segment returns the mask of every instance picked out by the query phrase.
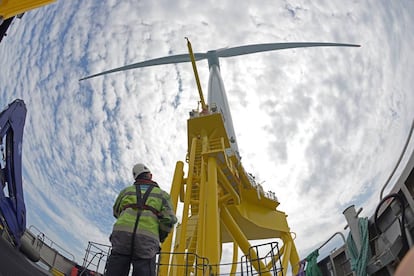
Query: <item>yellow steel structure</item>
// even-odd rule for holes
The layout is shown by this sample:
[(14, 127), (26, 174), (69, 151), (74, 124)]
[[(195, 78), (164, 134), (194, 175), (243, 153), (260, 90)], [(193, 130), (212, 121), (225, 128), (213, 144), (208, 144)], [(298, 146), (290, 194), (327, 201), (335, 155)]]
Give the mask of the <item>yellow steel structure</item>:
[[(207, 275), (219, 275), (220, 265), (223, 244), (233, 242), (233, 264), (231, 268), (231, 273), (236, 273), (237, 269), (238, 248), (250, 259), (251, 265), (262, 275), (271, 275), (269, 267), (276, 261), (281, 261), (281, 270), (279, 274), (286, 275), (289, 262), (293, 273), (297, 274), (299, 267), (299, 257), (286, 220), (287, 215), (276, 209), (279, 204), (275, 196), (266, 195), (261, 186), (254, 181), (245, 171), (239, 159), (231, 148), (222, 113), (217, 112), (217, 108), (209, 109), (204, 100), (199, 80), (191, 45), (187, 38), (187, 43), (200, 96), (202, 110), (193, 110), (187, 123), (188, 139), (188, 151), (187, 155), (188, 169), (187, 178), (184, 174), (184, 165), (182, 161), (177, 162), (171, 189), (171, 196), (174, 207), (176, 211), (179, 199), (183, 204), (182, 221), (175, 231), (175, 241), (172, 248), (172, 234), (166, 239), (161, 250), (167, 254), (160, 254), (160, 275), (180, 276), (198, 272), (197, 258), (202, 258), (203, 272)], [(271, 239), (280, 239), (283, 243), (281, 250), (274, 258), (273, 262), (266, 264), (257, 256), (257, 252), (251, 250), (250, 240)], [(209, 269), (203, 270), (206, 263)]]
[(33, 9), (55, 2), (55, 0), (0, 0), (0, 18), (4, 20), (23, 13), (29, 10)]
[[(261, 275), (271, 275), (271, 271), (285, 276), (290, 265), (293, 274), (297, 274), (300, 260), (287, 221), (287, 216), (284, 212), (277, 210), (279, 203), (273, 193), (265, 193), (261, 185), (256, 183), (253, 177), (247, 173), (241, 164), (228, 104), (220, 74), (218, 58), (288, 48), (334, 45), (325, 43), (283, 43), (252, 45), (222, 49), (197, 54), (197, 60), (208, 59), (210, 71), (209, 84), (209, 104), (205, 103), (190, 42), (186, 39), (190, 57), (187, 61), (186, 55), (177, 55), (145, 61), (109, 70), (80, 79), (82, 80), (118, 71), (157, 65), (191, 61), (195, 75), (200, 98), (201, 110), (193, 110), (187, 122), (188, 144), (186, 174), (183, 161), (177, 161), (171, 188), (171, 198), (175, 211), (182, 207), (181, 222), (163, 244), (159, 261), (159, 275), (166, 276), (201, 275), (220, 275), (220, 266), (222, 258), (222, 246), (226, 243), (233, 243), (233, 262), (230, 273), (236, 273), (237, 269), (238, 250), (243, 251), (245, 260), (250, 261), (249, 268), (253, 267)], [(282, 245), (275, 255), (272, 247), (270, 254), (271, 263), (259, 257), (259, 250), (252, 250), (251, 241), (264, 240), (275, 240)], [(274, 269), (277, 261), (281, 266)]]
[[(284, 212), (277, 210), (279, 203), (273, 193), (265, 193), (261, 185), (256, 183), (253, 177), (246, 172), (241, 164), (229, 107), (220, 72), (219, 58), (292, 48), (324, 46), (337, 46), (356, 47), (360, 45), (329, 43), (277, 43), (248, 45), (209, 51), (205, 53), (196, 53), (197, 60), (207, 59), (210, 71), (208, 87), (208, 104), (205, 103), (190, 42), (187, 38), (190, 59), (183, 55), (174, 55), (145, 61), (109, 70), (82, 78), (81, 80), (120, 71), (157, 65), (178, 63), (191, 61), (195, 75), (200, 98), (201, 109), (191, 111), (187, 128), (188, 134), (187, 175), (184, 171), (184, 161), (177, 162), (171, 189), (171, 197), (176, 213), (180, 200), (182, 209), (181, 222), (163, 244), (159, 262), (159, 275), (181, 276), (186, 275), (199, 275), (201, 261), (202, 275), (219, 275), (223, 243), (233, 243), (233, 262), (230, 273), (235, 274), (237, 270), (238, 250), (242, 251), (246, 259), (250, 261), (249, 270), (252, 265), (259, 275), (271, 275), (271, 271), (285, 276), (290, 265), (294, 274), (298, 273), (300, 260), (287, 221), (287, 216)], [(251, 240), (275, 240), (283, 244), (275, 255), (272, 242), (270, 254), (272, 262), (267, 262), (259, 256), (259, 250), (252, 250)], [(281, 264), (280, 268), (273, 266), (277, 262)], [(209, 270), (203, 270), (207, 266)]]
[[(235, 155), (230, 154), (230, 143), (224, 125), (223, 119), (220, 113), (209, 110), (201, 112), (195, 111), (191, 112), (188, 122), (188, 172), (186, 178), (184, 174), (184, 165), (182, 161), (177, 162), (171, 190), (173, 204), (176, 211), (179, 200), (183, 203), (182, 221), (175, 231), (175, 241), (172, 245), (172, 234), (162, 246), (162, 252), (174, 252), (172, 255), (161, 255), (160, 264), (169, 264), (160, 266), (160, 275), (186, 275), (186, 266), (193, 265), (195, 256), (199, 256), (205, 258), (210, 266), (209, 275), (219, 275), (219, 266), (221, 259), (221, 250), (224, 243), (234, 242), (233, 261), (236, 262), (238, 248), (252, 259), (256, 260), (257, 256), (248, 249), (251, 247), (250, 240), (271, 239), (280, 239), (283, 243), (280, 255), (284, 275), (286, 275), (289, 262), (295, 275), (298, 271), (299, 257), (286, 220), (287, 215), (276, 208), (279, 204), (276, 198), (264, 193), (260, 185), (254, 183), (242, 166), (239, 159)], [(260, 275), (270, 275), (264, 263), (256, 261), (251, 263), (257, 271), (264, 271)], [(237, 271), (234, 264), (232, 271)]]

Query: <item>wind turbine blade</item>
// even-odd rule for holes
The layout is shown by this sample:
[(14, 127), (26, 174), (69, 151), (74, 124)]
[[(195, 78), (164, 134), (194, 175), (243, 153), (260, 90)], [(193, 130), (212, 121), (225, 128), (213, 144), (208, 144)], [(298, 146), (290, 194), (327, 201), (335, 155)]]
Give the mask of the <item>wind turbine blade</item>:
[[(109, 70), (82, 78), (78, 81), (80, 81), (107, 74), (122, 71), (138, 68), (153, 66), (165, 64), (173, 64), (177, 63), (190, 62), (190, 58), (188, 54), (179, 54), (181, 55), (176, 55), (158, 58), (149, 60), (128, 65), (113, 69)], [(195, 53), (194, 56), (196, 61), (200, 60), (205, 59), (207, 55), (204, 53)]]
[(235, 56), (255, 53), (269, 51), (287, 49), (292, 48), (315, 47), (325, 47), (329, 46), (342, 47), (360, 47), (360, 45), (339, 43), (310, 42), (299, 42), (295, 43), (279, 43), (257, 44), (243, 46), (233, 47), (221, 50), (217, 50), (216, 53), (218, 57), (230, 57)]

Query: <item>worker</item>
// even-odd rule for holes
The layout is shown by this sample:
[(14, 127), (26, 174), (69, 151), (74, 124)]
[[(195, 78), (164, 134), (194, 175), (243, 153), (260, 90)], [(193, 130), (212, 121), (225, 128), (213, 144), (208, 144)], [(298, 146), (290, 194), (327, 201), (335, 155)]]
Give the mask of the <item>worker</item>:
[(133, 275), (140, 276), (156, 276), (156, 255), (160, 249), (160, 245), (166, 238), (172, 229), (177, 220), (173, 210), (170, 195), (159, 187), (157, 183), (153, 181), (151, 171), (143, 164), (139, 163), (134, 166), (132, 171), (135, 182), (134, 184), (122, 190), (116, 199), (113, 208), (113, 214), (116, 219), (110, 238), (112, 246), (112, 250), (107, 262), (106, 271), (107, 276), (125, 276), (129, 274), (131, 262), (133, 266)]

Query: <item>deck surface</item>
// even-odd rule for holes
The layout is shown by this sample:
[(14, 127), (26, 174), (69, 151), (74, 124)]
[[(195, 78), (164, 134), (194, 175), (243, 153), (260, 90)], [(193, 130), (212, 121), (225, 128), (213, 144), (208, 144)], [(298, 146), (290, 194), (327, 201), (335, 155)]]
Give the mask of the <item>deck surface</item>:
[(20, 251), (13, 247), (2, 238), (0, 236), (0, 276), (23, 276), (27, 275), (34, 276), (40, 276), (51, 275), (46, 271), (42, 271), (42, 269), (33, 263), (24, 256)]

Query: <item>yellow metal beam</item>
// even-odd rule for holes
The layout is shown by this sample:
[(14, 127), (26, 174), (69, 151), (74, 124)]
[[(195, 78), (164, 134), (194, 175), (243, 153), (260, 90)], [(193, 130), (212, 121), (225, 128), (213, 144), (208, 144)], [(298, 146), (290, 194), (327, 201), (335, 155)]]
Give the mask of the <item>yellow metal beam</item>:
[[(200, 172), (199, 195), (199, 217), (197, 227), (197, 234), (198, 238), (197, 243), (197, 255), (202, 256), (204, 257), (205, 243), (204, 237), (205, 233), (205, 212), (206, 190), (206, 180), (205, 182), (206, 174), (206, 166), (205, 166), (203, 158), (201, 158)], [(202, 139), (202, 148), (205, 149), (207, 143), (206, 139), (208, 138), (204, 137)]]
[(221, 169), (218, 170), (220, 182), (225, 190), (230, 194), (233, 199), (235, 204), (238, 205), (241, 203), (240, 197), (234, 188), (229, 182), (224, 174)]
[[(220, 222), (218, 218), (219, 210), (218, 206), (217, 179), (217, 162), (215, 158), (210, 157), (208, 160), (208, 179), (206, 187), (206, 196), (205, 217), (205, 221), (208, 226), (208, 231), (205, 231), (205, 237), (204, 235), (205, 245), (205, 252), (204, 256), (208, 259), (211, 264), (220, 264), (221, 255), (220, 251), (221, 247), (220, 232)], [(218, 274), (218, 267), (213, 267), (213, 273)]]
[(207, 111), (207, 106), (204, 99), (198, 73), (194, 56), (191, 44), (188, 38), (186, 38), (187, 42), (187, 45), (191, 61), (195, 77), (197, 86), (199, 93), (200, 100), (202, 107), (202, 111), (205, 112)]
[[(180, 191), (180, 187), (182, 183), (183, 179), (184, 172), (183, 170), (184, 166), (183, 162), (179, 161), (176, 164), (176, 166), (170, 193), (174, 212), (178, 211), (177, 210), (178, 199)], [(171, 252), (172, 240), (173, 236), (171, 233), (167, 238), (162, 245), (161, 252)], [(171, 254), (160, 254), (159, 264), (169, 264), (171, 261)], [(168, 275), (168, 271), (169, 267), (166, 265), (162, 265), (159, 270), (160, 275)]]
[(290, 241), (286, 241), (288, 242), (284, 243), (285, 248), (284, 253), (282, 257), (282, 265), (283, 271), (278, 274), (280, 275), (286, 275), (288, 266), (288, 260), (289, 262), (292, 246), (292, 242)]
[(233, 255), (231, 271), (230, 275), (236, 275), (237, 270), (238, 258), (238, 248), (239, 248), (237, 243), (235, 242), (233, 242)]
[(24, 13), (29, 10), (35, 9), (45, 5), (50, 4), (56, 0), (0, 0), (0, 16), (4, 20), (20, 14)]
[[(184, 199), (183, 213), (182, 220), (180, 236), (176, 237), (179, 242), (174, 252), (179, 253), (185, 253), (186, 248), (187, 230), (187, 225), (189, 214), (190, 202), (191, 200), (193, 179), (194, 161), (196, 154), (196, 149), (197, 139), (193, 137), (190, 150), (189, 171), (187, 179), (185, 196)], [(174, 268), (179, 270), (173, 275), (183, 275), (183, 266), (185, 261), (184, 258), (184, 254), (180, 254), (176, 256), (176, 261), (177, 267)]]
[(258, 257), (255, 251), (251, 251), (249, 250), (251, 246), (248, 240), (239, 227), (235, 221), (226, 207), (222, 206), (221, 208), (220, 217), (228, 231), (233, 238), (233, 239), (239, 246), (244, 253), (244, 254), (248, 256), (255, 261), (251, 263), (257, 271), (263, 272), (260, 274), (266, 276), (271, 276), (271, 274), (266, 271), (266, 265), (261, 261), (258, 262)]

